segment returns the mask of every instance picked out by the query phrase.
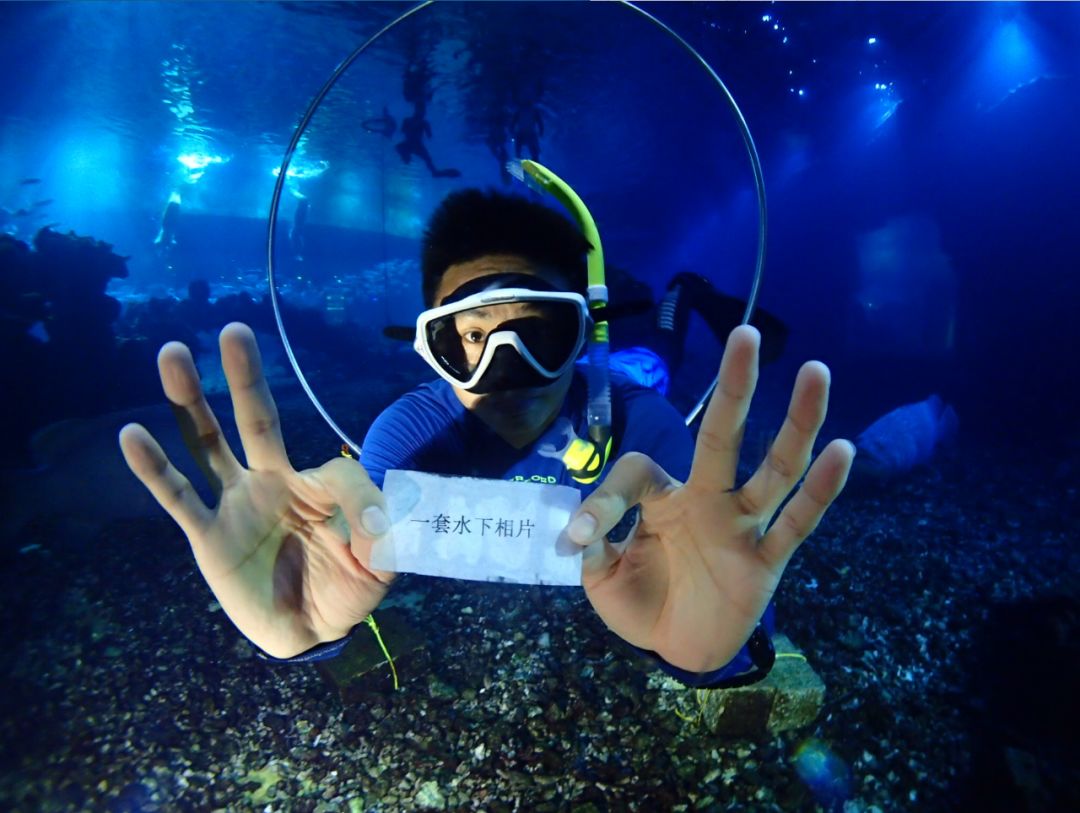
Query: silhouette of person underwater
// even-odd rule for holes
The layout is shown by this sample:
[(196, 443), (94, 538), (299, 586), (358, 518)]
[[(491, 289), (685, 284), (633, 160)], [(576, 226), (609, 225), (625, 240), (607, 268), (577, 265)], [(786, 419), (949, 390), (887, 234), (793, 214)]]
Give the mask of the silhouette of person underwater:
[[(511, 130), (515, 144), (516, 158), (527, 157), (535, 161), (539, 161), (540, 151), (540, 137), (544, 133), (543, 117), (535, 102), (529, 101), (518, 106), (511, 121)], [(529, 155), (525, 156), (526, 151)]]
[(404, 164), (410, 164), (413, 156), (417, 157), (426, 165), (433, 178), (454, 178), (462, 176), (460, 170), (452, 168), (440, 169), (436, 167), (424, 141), (425, 137), (430, 139), (433, 135), (430, 123), (426, 118), (427, 103), (433, 98), (433, 92), (430, 86), (431, 73), (424, 61), (408, 65), (403, 80), (403, 94), (406, 102), (413, 104), (413, 113), (401, 121), (400, 129), (403, 139), (395, 147)]
[(453, 168), (440, 169), (436, 167), (424, 142), (424, 137), (431, 138), (432, 132), (430, 124), (425, 117), (425, 111), (423, 105), (417, 105), (412, 115), (404, 119), (401, 124), (402, 141), (397, 144), (395, 148), (402, 160), (406, 165), (410, 164), (413, 156), (420, 158), (424, 163), (433, 177), (440, 178), (454, 178), (462, 176), (460, 170)]

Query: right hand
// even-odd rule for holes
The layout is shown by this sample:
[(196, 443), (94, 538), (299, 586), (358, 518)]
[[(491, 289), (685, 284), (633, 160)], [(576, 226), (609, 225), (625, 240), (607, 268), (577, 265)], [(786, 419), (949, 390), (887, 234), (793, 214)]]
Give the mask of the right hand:
[(158, 443), (142, 425), (130, 424), (121, 429), (119, 439), (126, 463), (187, 536), (201, 572), (229, 618), (250, 641), (273, 657), (292, 657), (320, 643), (342, 638), (379, 604), (395, 574), (369, 568), (371, 545), (390, 529), (383, 496), (358, 462), (340, 456), (315, 469), (296, 472), (289, 463), (281, 434), (277, 410), (265, 378), (254, 334), (245, 324), (233, 323), (222, 329), (220, 340), (222, 360), (248, 468), (242, 466), (226, 443), (219, 424), (205, 399), (190, 351), (182, 343), (166, 343), (157, 359), (165, 395), (171, 401), (187, 447), (219, 497), (216, 508), (206, 507), (187, 478), (172, 465)]

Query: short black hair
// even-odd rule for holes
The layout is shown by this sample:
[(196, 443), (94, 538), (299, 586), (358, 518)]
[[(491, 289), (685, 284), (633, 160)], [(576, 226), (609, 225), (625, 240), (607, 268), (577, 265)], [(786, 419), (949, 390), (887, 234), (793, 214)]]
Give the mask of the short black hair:
[(449, 194), (431, 216), (423, 237), (421, 266), (423, 296), (426, 307), (431, 307), (440, 280), (450, 266), (495, 254), (518, 256), (561, 273), (573, 291), (584, 294), (587, 286), (586, 256), (591, 247), (576, 225), (551, 208), (523, 197), (492, 190), (467, 189)]

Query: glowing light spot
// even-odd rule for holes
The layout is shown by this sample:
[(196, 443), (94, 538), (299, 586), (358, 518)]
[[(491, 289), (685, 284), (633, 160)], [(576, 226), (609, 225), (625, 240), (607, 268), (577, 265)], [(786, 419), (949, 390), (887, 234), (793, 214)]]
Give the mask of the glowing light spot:
[(782, 40), (782, 44), (784, 44), (788, 43), (788, 36), (784, 36)]
[(871, 45), (875, 45), (878, 41), (876, 37), (872, 36), (868, 38), (868, 44)]
[(208, 166), (227, 163), (230, 159), (217, 155), (212, 155), (198, 151), (179, 154), (176, 160), (187, 169), (186, 182), (193, 185), (204, 176)]
[(798, 91), (798, 95), (801, 97), (805, 97), (806, 94), (805, 89), (800, 88)]
[(773, 25), (773, 30), (779, 30), (779, 25), (778, 23)]
[(1043, 60), (1035, 44), (1016, 20), (1003, 24), (991, 39), (987, 46), (987, 57), (985, 61), (996, 67), (996, 74), (1012, 83), (1029, 79), (1043, 70)]
[[(321, 160), (313, 162), (306, 162), (300, 159), (294, 159), (290, 164), (286, 174), (288, 178), (300, 179), (300, 180), (318, 177), (322, 175), (329, 167), (329, 161), (325, 160)], [(280, 174), (280, 166), (271, 169), (272, 174), (276, 179)]]
[(199, 152), (185, 153), (177, 156), (177, 160), (188, 169), (193, 171), (205, 169), (208, 165), (226, 163), (227, 159), (216, 155), (210, 155)]
[(989, 109), (1007, 100), (1018, 91), (1032, 84), (1046, 75), (1048, 68), (1047, 60), (1039, 46), (1038, 29), (1033, 26), (1023, 13), (1017, 10), (1012, 15), (996, 24), (985, 39), (980, 55), (973, 65), (968, 77), (970, 92), (978, 98), (981, 106)]
[(772, 20), (771, 15), (767, 14), (766, 14), (762, 16), (762, 21), (765, 22), (769, 22)]
[(796, 749), (793, 760), (796, 771), (818, 801), (828, 804), (838, 803), (850, 797), (853, 785), (851, 770), (841, 758), (835, 754), (827, 744), (819, 740), (806, 740)]
[(903, 100), (897, 99), (890, 99), (885, 102), (877, 121), (876, 126), (880, 127), (892, 117)]

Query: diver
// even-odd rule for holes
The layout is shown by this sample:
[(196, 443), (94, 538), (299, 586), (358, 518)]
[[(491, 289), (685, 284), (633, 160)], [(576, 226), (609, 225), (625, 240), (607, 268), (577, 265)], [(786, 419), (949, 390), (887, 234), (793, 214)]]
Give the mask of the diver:
[(388, 108), (385, 104), (383, 108), (382, 116), (362, 121), (361, 125), (368, 133), (379, 134), (389, 139), (393, 136), (396, 130), (396, 121), (389, 112)]
[[(672, 277), (660, 302), (654, 302), (651, 286), (637, 279), (623, 268), (608, 263), (606, 273), (610, 296), (606, 317), (615, 327), (608, 364), (643, 386), (652, 387), (665, 396), (683, 365), (691, 314), (696, 310), (722, 348), (729, 331), (741, 323), (746, 307), (745, 300), (717, 291), (708, 279), (683, 270)], [(788, 326), (781, 320), (758, 305), (754, 312), (750, 323), (760, 331), (760, 364), (764, 366), (775, 361), (782, 355), (788, 337)], [(400, 328), (386, 328), (385, 334), (394, 338), (404, 338)]]
[(211, 290), (208, 280), (198, 278), (190, 281), (187, 287), (187, 298), (176, 303), (176, 313), (185, 324), (196, 331), (206, 330), (212, 328), (213, 314), (213, 304), (211, 300)]
[(306, 244), (306, 227), (310, 204), (307, 198), (302, 197), (298, 199), (289, 234), (289, 239), (294, 259), (300, 262), (304, 261), (304, 256)]
[(485, 143), (491, 153), (496, 160), (500, 176), (504, 183), (509, 183), (512, 179), (509, 173), (504, 171), (510, 159), (509, 151), (507, 147), (507, 123), (505, 113), (501, 106), (497, 106), (491, 112), (487, 120), (487, 131)]
[(171, 249), (177, 245), (177, 234), (181, 217), (181, 199), (178, 193), (174, 192), (170, 196), (161, 218), (159, 231), (153, 242), (163, 253), (168, 254)]
[(403, 76), (403, 97), (406, 102), (415, 106), (425, 106), (433, 97), (434, 93), (430, 85), (432, 74), (426, 59), (421, 59), (409, 63)]
[(395, 147), (403, 163), (409, 165), (414, 155), (421, 159), (434, 178), (455, 178), (461, 176), (461, 171), (452, 168), (444, 169), (436, 168), (423, 139), (433, 137), (430, 123), (426, 118), (427, 105), (433, 97), (433, 92), (430, 86), (431, 72), (426, 60), (410, 61), (403, 78), (403, 94), (405, 101), (413, 105), (413, 113), (401, 121), (402, 140)]
[(660, 394), (614, 375), (609, 382), (612, 422), (601, 469), (588, 478), (549, 450), (567, 425), (579, 440), (591, 431), (593, 397), (574, 359), (602, 339), (604, 287), (596, 230), (573, 210), (577, 225), (538, 201), (474, 189), (452, 193), (438, 207), (422, 236), (421, 281), (425, 309), (417, 318), (415, 347), (437, 376), (393, 402), (370, 426), (359, 461), (337, 456), (317, 468), (297, 472), (290, 463), (253, 332), (244, 324), (229, 324), (221, 333), (222, 356), (246, 463), (236, 457), (206, 399), (188, 348), (169, 342), (158, 356), (165, 397), (175, 406), (186, 445), (211, 483), (218, 505), (208, 507), (143, 427), (125, 426), (119, 438), (126, 462), (186, 534), (203, 575), (227, 616), (267, 659), (305, 662), (334, 656), (389, 592), (396, 574), (371, 567), (372, 545), (391, 531), (381, 484), (389, 468), (504, 480), (539, 476), (578, 489), (584, 499), (567, 524), (568, 537), (583, 549), (581, 583), (592, 606), (611, 630), (689, 686), (740, 685), (767, 672), (761, 622), (787, 562), (843, 488), (855, 452), (848, 441), (831, 441), (807, 469), (828, 401), (829, 372), (818, 361), (805, 363), (796, 378), (790, 411), (767, 462), (740, 488), (735, 482), (741, 435), (758, 375), (759, 333), (751, 326), (736, 327), (727, 338), (716, 389), (695, 442), (679, 414)]
[[(698, 312), (721, 345), (728, 332), (742, 321), (746, 305), (744, 300), (717, 291), (709, 280), (697, 274), (682, 270), (669, 281), (665, 295), (656, 308), (654, 342), (658, 352), (666, 362), (673, 376), (681, 366), (691, 310)], [(760, 363), (764, 365), (774, 362), (782, 355), (788, 336), (788, 326), (777, 317), (757, 306), (750, 323), (761, 332)]]
[[(511, 131), (515, 145), (515, 154), (517, 158), (529, 158), (535, 161), (539, 160), (540, 152), (540, 138), (544, 131), (543, 117), (538, 106), (535, 102), (527, 102), (518, 106), (511, 121)], [(526, 157), (525, 152), (529, 153)]]
[(424, 163), (433, 177), (438, 178), (455, 178), (461, 176), (461, 172), (455, 168), (440, 169), (436, 168), (424, 142), (425, 137), (431, 138), (432, 133), (430, 124), (426, 119), (423, 105), (418, 104), (412, 115), (404, 119), (401, 123), (401, 132), (403, 136), (403, 141), (399, 142), (395, 148), (402, 160), (406, 165), (410, 164), (413, 155), (418, 156)]

